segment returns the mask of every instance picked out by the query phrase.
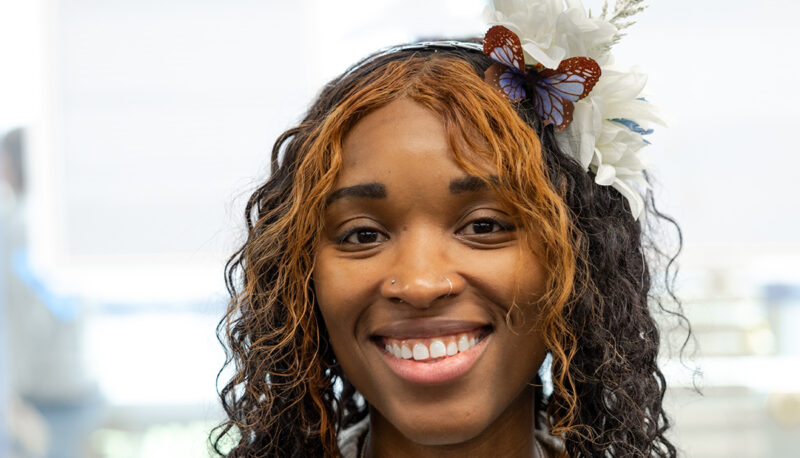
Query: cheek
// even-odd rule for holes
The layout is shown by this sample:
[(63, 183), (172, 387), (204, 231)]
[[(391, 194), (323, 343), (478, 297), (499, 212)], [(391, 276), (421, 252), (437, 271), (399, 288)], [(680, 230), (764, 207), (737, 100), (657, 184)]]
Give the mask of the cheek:
[(361, 267), (360, 263), (339, 258), (329, 250), (322, 248), (317, 254), (313, 277), (316, 298), (332, 339), (346, 331), (352, 334), (356, 320), (368, 303), (372, 289), (370, 285), (375, 282), (370, 278), (376, 274)]
[(532, 253), (514, 249), (500, 252), (494, 252), (487, 257), (484, 253), (478, 252), (476, 257), (465, 265), (471, 265), (466, 272), (475, 281), (481, 283), (484, 291), (491, 291), (497, 296), (492, 298), (495, 302), (509, 306), (514, 299), (521, 308), (529, 309), (534, 308), (545, 289), (546, 273), (540, 261)]
[(314, 288), (318, 305), (336, 358), (350, 381), (360, 388), (365, 386), (364, 382), (372, 377), (363, 354), (364, 333), (359, 333), (359, 324), (373, 300), (377, 290), (374, 285), (379, 284), (376, 271), (363, 268), (365, 263), (340, 257), (338, 253), (321, 249), (317, 256), (314, 271)]
[(498, 303), (504, 304), (505, 312), (509, 312), (507, 324), (511, 326), (512, 334), (521, 334), (520, 344), (527, 345), (532, 340), (539, 340), (533, 337), (541, 335), (541, 319), (544, 305), (541, 300), (545, 292), (546, 278), (547, 273), (539, 259), (531, 252), (512, 250), (507, 256), (495, 258), (483, 264), (484, 268), (491, 272), (491, 277), (493, 284), (492, 290), (496, 292), (497, 296), (494, 300)]
[(538, 308), (539, 300), (545, 292), (545, 288), (547, 280), (548, 270), (543, 263), (544, 259), (541, 243), (535, 242), (530, 246), (527, 241), (522, 243), (517, 254), (518, 258), (517, 268), (515, 274), (518, 286), (520, 304), (530, 304), (532, 308)]

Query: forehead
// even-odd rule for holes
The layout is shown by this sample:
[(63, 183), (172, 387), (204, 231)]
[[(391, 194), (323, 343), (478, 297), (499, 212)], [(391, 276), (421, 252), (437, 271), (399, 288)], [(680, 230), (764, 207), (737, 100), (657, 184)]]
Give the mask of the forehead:
[(438, 115), (417, 103), (407, 99), (399, 99), (372, 112), (357, 123), (346, 136), (343, 145), (343, 165), (345, 169), (356, 167), (362, 168), (371, 164), (378, 165), (389, 156), (398, 155), (419, 159), (449, 152), (450, 148), (446, 140), (444, 126)]
[[(340, 185), (348, 185), (371, 180), (381, 176), (387, 179), (405, 177), (420, 180), (441, 178), (449, 180), (453, 177), (466, 175), (455, 159), (443, 121), (437, 113), (412, 100), (404, 98), (393, 101), (385, 106), (374, 111), (359, 121), (350, 131), (345, 138), (342, 152), (342, 167), (338, 180)], [(492, 172), (486, 168), (487, 173)]]

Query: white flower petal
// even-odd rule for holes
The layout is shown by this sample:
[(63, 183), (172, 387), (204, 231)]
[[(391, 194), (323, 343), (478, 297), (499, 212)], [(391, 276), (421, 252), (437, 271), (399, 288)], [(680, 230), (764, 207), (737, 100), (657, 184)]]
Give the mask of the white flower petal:
[(613, 166), (606, 164), (601, 164), (597, 169), (596, 173), (595, 182), (600, 185), (606, 186), (610, 185), (615, 182), (616, 176), (616, 172)]
[(594, 106), (590, 103), (579, 103), (574, 104), (573, 120), (570, 126), (572, 135), (576, 138), (578, 144), (573, 147), (573, 151), (577, 151), (577, 160), (587, 169), (594, 153), (594, 146), (596, 142), (594, 123)]
[(617, 32), (616, 28), (608, 22), (597, 18), (589, 18), (580, 0), (567, 0), (565, 9), (564, 0), (494, 0), (494, 8), (487, 7), (484, 15), (490, 25), (503, 25), (516, 33), (519, 37), (526, 55), (526, 63), (532, 65), (539, 63), (548, 68), (556, 69), (562, 60), (569, 57), (586, 56), (598, 59), (605, 59), (607, 47)]
[(626, 183), (621, 180), (617, 179), (610, 185), (615, 189), (619, 191), (628, 201), (634, 219), (638, 219), (644, 209), (644, 202), (639, 193)]
[[(558, 66), (565, 57), (567, 53), (566, 50), (558, 46), (545, 47), (527, 39), (526, 41), (522, 42), (522, 48), (528, 55), (534, 59), (534, 63), (540, 63), (546, 67), (553, 69), (558, 67)], [(526, 59), (526, 63), (528, 63), (528, 59)]]

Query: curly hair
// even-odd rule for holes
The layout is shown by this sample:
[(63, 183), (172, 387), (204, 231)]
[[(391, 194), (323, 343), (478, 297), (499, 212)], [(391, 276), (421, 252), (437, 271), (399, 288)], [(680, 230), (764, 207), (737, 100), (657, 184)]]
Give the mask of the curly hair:
[[(593, 176), (558, 146), (552, 126), (544, 126), (528, 101), (511, 104), (483, 82), (483, 73), (493, 61), (482, 54), (461, 49), (419, 49), (369, 56), (326, 85), (299, 125), (280, 135), (272, 150), (271, 175), (251, 196), (245, 208), (247, 239), (226, 265), (226, 283), (232, 299), (218, 329), (219, 340), (227, 347), (225, 367), (233, 367), (233, 375), (220, 390), (220, 398), (228, 419), (210, 434), (215, 452), (232, 457), (339, 456), (337, 438), (340, 431), (366, 417), (369, 408), (338, 365), (314, 296), (312, 278), (314, 248), (322, 227), (325, 204), (341, 166), (341, 145), (349, 130), (366, 115), (396, 99), (408, 97), (440, 115), (457, 161), (464, 170), (486, 181), (504, 201), (516, 209), (525, 232), (537, 234), (544, 243), (544, 263), (547, 269), (546, 308), (541, 325), (547, 350), (552, 356), (552, 393), (545, 398), (537, 388), (537, 409), (546, 409), (552, 434), (563, 437), (570, 456), (676, 456), (676, 449), (664, 434), (670, 424), (661, 404), (667, 385), (656, 361), (661, 337), (650, 307), (662, 303), (651, 294), (650, 254), (665, 256), (650, 240), (641, 223), (632, 218), (627, 201), (612, 188), (594, 184)], [(493, 163), (496, 175), (492, 178), (475, 165), (479, 159)], [(647, 212), (674, 225), (674, 221), (657, 211), (649, 195)], [(674, 255), (663, 272), (666, 289), (671, 295), (670, 269)]]

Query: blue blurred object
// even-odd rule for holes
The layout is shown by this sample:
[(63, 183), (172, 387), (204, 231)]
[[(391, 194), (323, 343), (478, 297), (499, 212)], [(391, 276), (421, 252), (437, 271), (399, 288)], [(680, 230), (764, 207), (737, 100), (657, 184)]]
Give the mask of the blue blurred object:
[(12, 254), (12, 259), (11, 263), (14, 275), (26, 286), (30, 289), (41, 303), (51, 312), (53, 316), (60, 320), (69, 322), (74, 321), (78, 318), (79, 312), (79, 303), (78, 298), (60, 295), (51, 290), (36, 274), (32, 268), (29, 261), (28, 250), (25, 248), (18, 248)]
[(795, 305), (800, 305), (800, 285), (796, 284), (790, 284), (779, 283), (775, 284), (767, 284), (764, 288), (764, 298), (768, 303), (789, 301), (795, 303)]

